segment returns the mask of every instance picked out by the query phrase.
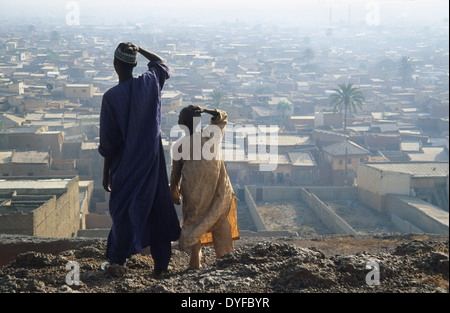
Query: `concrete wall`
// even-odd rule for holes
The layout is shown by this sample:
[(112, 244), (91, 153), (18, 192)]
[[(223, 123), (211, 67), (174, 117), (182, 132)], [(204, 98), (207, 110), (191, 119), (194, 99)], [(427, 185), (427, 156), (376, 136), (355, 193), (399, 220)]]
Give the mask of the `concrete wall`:
[(410, 174), (401, 173), (397, 172), (387, 172), (383, 171), (381, 174), (381, 184), (380, 195), (386, 195), (390, 193), (400, 194), (405, 195), (409, 195), (411, 186), (411, 178)]
[(358, 196), (358, 187), (338, 187), (328, 186), (326, 187), (305, 187), (305, 189), (311, 193), (315, 194), (319, 199), (332, 200), (357, 200)]
[(253, 199), (252, 192), (251, 193), (252, 190), (254, 195), (256, 193), (255, 186), (245, 186), (245, 201), (247, 205), (248, 209), (256, 227), (257, 231), (265, 231), (266, 227), (259, 213), (256, 205)]
[(349, 225), (338, 215), (333, 211), (314, 194), (310, 193), (305, 188), (300, 188), (300, 196), (301, 200), (308, 204), (309, 206), (314, 212), (319, 219), (329, 228), (338, 234), (357, 234), (357, 232)]
[(288, 200), (286, 201), (299, 200), (300, 198), (300, 189), (303, 188), (309, 192), (315, 194), (318, 198), (322, 199), (331, 200), (356, 200), (358, 196), (358, 187), (339, 187), (335, 186), (319, 187), (306, 187), (294, 186), (290, 187), (284, 186), (262, 186), (262, 201), (279, 201)]
[(275, 201), (287, 201), (298, 200), (300, 199), (299, 195), (299, 191), (300, 187), (295, 187), (275, 186), (266, 186), (262, 187), (262, 201), (266, 201), (270, 202)]
[(424, 233), (424, 231), (423, 231), (416, 226), (405, 220), (399, 217), (395, 214), (391, 212), (391, 222), (400, 232), (407, 233), (411, 233), (415, 234)]
[(359, 165), (357, 173), (358, 198), (361, 202), (373, 209), (380, 212), (386, 210), (386, 195), (389, 193), (408, 195), (410, 194), (411, 179), (409, 174), (394, 172), (380, 171), (364, 164)]
[(358, 188), (358, 201), (359, 201), (370, 208), (379, 212), (385, 209), (385, 200), (386, 196), (380, 196), (380, 195), (362, 188)]
[[(258, 212), (257, 207), (253, 199), (258, 194), (260, 189), (262, 194), (261, 201), (265, 202), (288, 201), (303, 201), (310, 207), (318, 218), (329, 228), (334, 232), (338, 234), (356, 234), (358, 233), (314, 194), (302, 187), (266, 186), (259, 188), (255, 186), (245, 186), (245, 200), (258, 231), (262, 231), (266, 229), (263, 220)], [(356, 188), (350, 187), (338, 188), (340, 187), (330, 188), (327, 187), (319, 188), (314, 187), (310, 189), (316, 191), (329, 198), (350, 199), (356, 199)]]
[(424, 232), (436, 234), (449, 234), (449, 213), (420, 199), (402, 195), (389, 194), (386, 199), (386, 206), (388, 211), (392, 214), (394, 214), (401, 219), (407, 221)]

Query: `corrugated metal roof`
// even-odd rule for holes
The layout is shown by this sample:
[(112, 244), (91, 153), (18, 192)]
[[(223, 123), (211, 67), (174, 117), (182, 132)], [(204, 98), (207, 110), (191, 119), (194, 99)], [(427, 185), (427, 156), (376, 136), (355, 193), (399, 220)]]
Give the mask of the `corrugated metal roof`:
[(44, 115), (44, 113), (28, 113), (25, 115), (25, 119), (28, 121), (38, 121), (42, 119)]
[[(283, 146), (304, 145), (314, 145), (314, 143), (311, 139), (310, 136), (287, 135), (285, 135), (279, 134), (277, 138), (278, 140), (278, 146)], [(270, 141), (270, 134), (265, 134), (267, 139), (267, 143), (268, 145)]]
[(11, 157), (13, 152), (11, 151), (0, 151), (0, 164), (10, 163), (11, 161)]
[(432, 177), (444, 177), (448, 175), (449, 169), (449, 162), (409, 162), (407, 163), (381, 163), (365, 164), (368, 166), (383, 171), (396, 172), (409, 174), (413, 176), (419, 177), (423, 177), (427, 176)]
[(422, 149), (423, 153), (408, 153), (408, 158), (409, 156), (410, 161), (440, 161), (447, 162), (449, 161), (449, 157), (448, 153), (444, 147), (425, 147), (423, 148)]
[(401, 151), (410, 152), (419, 152), (421, 147), (421, 145), (420, 141), (416, 140), (418, 141), (402, 141), (400, 144), (400, 149)]
[(295, 166), (317, 166), (316, 162), (315, 162), (310, 153), (306, 152), (288, 152), (288, 155), (291, 161), (291, 164)]
[(351, 141), (346, 141), (344, 142), (337, 143), (324, 147), (323, 149), (324, 151), (332, 156), (358, 155), (370, 155), (370, 152), (355, 143)]

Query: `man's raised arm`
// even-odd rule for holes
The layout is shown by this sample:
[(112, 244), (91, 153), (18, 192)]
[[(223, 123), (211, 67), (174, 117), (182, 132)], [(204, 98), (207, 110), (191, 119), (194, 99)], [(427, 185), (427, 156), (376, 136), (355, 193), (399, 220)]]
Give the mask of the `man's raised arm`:
[(150, 61), (158, 61), (165, 62), (165, 60), (161, 57), (156, 54), (149, 51), (143, 48), (139, 47), (137, 47), (137, 51), (146, 58)]

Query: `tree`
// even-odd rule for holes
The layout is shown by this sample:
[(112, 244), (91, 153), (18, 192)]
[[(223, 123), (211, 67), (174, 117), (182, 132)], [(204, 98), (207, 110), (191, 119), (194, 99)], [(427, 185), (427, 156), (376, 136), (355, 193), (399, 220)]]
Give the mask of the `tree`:
[(291, 104), (287, 102), (282, 100), (277, 105), (277, 110), (281, 112), (282, 120), (283, 126), (286, 118), (286, 112), (291, 109)]
[(303, 58), (308, 64), (313, 60), (315, 56), (315, 52), (314, 51), (312, 48), (306, 48), (303, 53)]
[(221, 103), (226, 97), (225, 93), (222, 90), (218, 89), (214, 89), (212, 93), (211, 94), (212, 99), (214, 108), (218, 108), (219, 107)]
[(398, 64), (398, 68), (399, 74), (401, 78), (403, 87), (407, 87), (409, 85), (412, 80), (412, 75), (414, 71), (413, 67), (411, 63), (411, 58), (407, 56), (402, 56)]
[(347, 111), (356, 112), (357, 108), (361, 108), (364, 100), (365, 100), (363, 93), (357, 87), (353, 87), (353, 84), (349, 83), (350, 84), (346, 84), (338, 84), (338, 88), (332, 90), (336, 92), (330, 95), (331, 104), (332, 104), (335, 111), (339, 108), (344, 110), (344, 131), (346, 134), (347, 120), (346, 122), (347, 116)]
[(53, 30), (51, 33), (50, 38), (51, 41), (59, 41), (60, 39), (60, 34), (57, 30)]
[(273, 88), (269, 86), (265, 85), (263, 85), (256, 88), (254, 93), (258, 95), (259, 94), (273, 94), (275, 92)]
[(60, 60), (60, 55), (54, 51), (53, 50), (49, 50), (47, 53), (47, 59), (51, 61), (56, 61)]

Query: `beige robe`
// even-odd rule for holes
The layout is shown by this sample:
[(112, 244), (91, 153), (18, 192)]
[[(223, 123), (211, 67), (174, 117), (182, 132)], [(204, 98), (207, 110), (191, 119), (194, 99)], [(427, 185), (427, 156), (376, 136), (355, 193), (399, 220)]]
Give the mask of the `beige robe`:
[[(180, 204), (182, 197), (182, 228), (179, 243), (180, 248), (186, 249), (198, 244), (201, 240), (202, 246), (214, 244), (216, 251), (220, 250), (222, 255), (233, 250), (232, 241), (239, 238), (239, 233), (237, 225), (235, 195), (223, 160), (216, 158), (207, 161), (202, 154), (200, 160), (193, 160), (194, 135), (190, 135), (190, 159), (174, 161), (170, 181), (170, 186), (175, 204)], [(217, 125), (220, 129), (220, 138), (215, 138), (221, 142), (227, 122), (227, 113), (217, 110), (221, 115), (215, 120), (211, 118), (211, 123), (203, 131), (195, 133), (201, 136), (201, 148), (209, 141), (208, 147), (210, 147), (212, 136), (202, 137), (211, 125)], [(220, 154), (219, 148), (216, 152), (213, 148), (209, 150)]]

